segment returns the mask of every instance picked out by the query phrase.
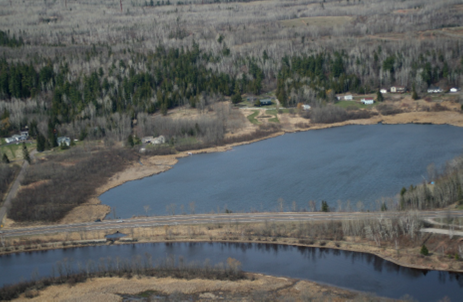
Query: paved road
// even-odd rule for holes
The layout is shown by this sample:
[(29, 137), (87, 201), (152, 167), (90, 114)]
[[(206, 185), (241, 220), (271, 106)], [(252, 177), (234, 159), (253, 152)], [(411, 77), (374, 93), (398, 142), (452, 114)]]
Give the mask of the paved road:
[[(118, 220), (107, 220), (100, 222), (83, 223), (63, 225), (55, 225), (12, 229), (8, 230), (3, 230), (2, 236), (6, 237), (35, 235), (82, 231), (111, 230), (115, 230), (124, 228), (151, 227), (170, 225), (190, 225), (212, 223), (236, 223), (257, 222), (312, 221), (349, 220), (353, 220), (363, 218), (379, 219), (404, 215), (404, 212), (391, 212), (387, 212), (357, 213), (330, 213), (316, 212), (294, 213), (248, 213), (214, 214), (181, 215), (171, 216), (163, 216)], [(422, 218), (434, 218), (445, 217), (450, 213), (447, 211), (424, 211), (420, 213)], [(451, 211), (452, 217), (463, 217), (463, 211)]]
[[(24, 179), (27, 167), (30, 165), (27, 161), (24, 161), (20, 172), (16, 178), (7, 195), (2, 207), (0, 209), (0, 224), (2, 224), (7, 212), (7, 209), (10, 207), (12, 199), (15, 197), (18, 190), (20, 186), (20, 182)], [(33, 160), (34, 156), (37, 152), (38, 151), (34, 150), (30, 153), (31, 162)]]

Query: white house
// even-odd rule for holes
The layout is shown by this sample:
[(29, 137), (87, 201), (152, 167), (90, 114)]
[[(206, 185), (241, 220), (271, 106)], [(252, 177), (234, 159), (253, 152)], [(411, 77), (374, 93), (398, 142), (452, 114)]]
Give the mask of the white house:
[(427, 90), (428, 93), (440, 93), (444, 91), (440, 88), (440, 87), (430, 86)]
[(148, 137), (143, 137), (142, 139), (142, 143), (144, 144), (149, 143), (153, 143), (151, 142), (155, 139), (154, 138), (153, 136), (146, 136)]
[(366, 105), (370, 105), (374, 103), (374, 99), (370, 98), (364, 98), (361, 100), (361, 104), (362, 103)]
[(5, 137), (5, 142), (8, 144), (14, 142), (16, 142), (16, 139), (11, 137), (7, 137), (6, 139)]
[(392, 86), (390, 89), (391, 93), (404, 93), (406, 90), (404, 86)]
[(162, 135), (153, 139), (152, 144), (164, 144), (166, 141), (165, 137)]
[(60, 146), (67, 145), (65, 146), (69, 147), (71, 143), (71, 139), (68, 137), (58, 137), (57, 140), (58, 146)]
[(344, 100), (348, 101), (352, 101), (353, 100), (353, 96), (351, 95), (345, 95), (344, 98)]
[(451, 93), (455, 93), (459, 91), (461, 89), (457, 88), (451, 88), (450, 91)]
[(303, 110), (307, 111), (311, 109), (311, 106), (306, 104), (303, 104), (302, 106)]
[(385, 88), (381, 88), (380, 91), (381, 94), (383, 94), (387, 93), (387, 89)]

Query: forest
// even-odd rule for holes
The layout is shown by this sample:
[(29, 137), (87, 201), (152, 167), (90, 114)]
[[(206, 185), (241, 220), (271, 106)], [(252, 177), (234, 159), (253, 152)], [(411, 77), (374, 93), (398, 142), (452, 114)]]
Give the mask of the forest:
[[(161, 119), (173, 108), (197, 108), (201, 119), (207, 116), (200, 116), (215, 103), (231, 100), (238, 103), (243, 95), (258, 95), (264, 92), (274, 92), (283, 107), (295, 107), (299, 102), (321, 108), (335, 101), (335, 94), (347, 92), (360, 93), (375, 93), (382, 87), (401, 85), (422, 93), (430, 86), (459, 87), (463, 79), (462, 28), (462, 7), (458, 1), (449, 0), (436, 2), (426, 0), (388, 1), (367, 0), (357, 1), (219, 1), (152, 2), (139, 0), (125, 1), (104, 0), (84, 2), (75, 0), (18, 2), (5, 0), (0, 12), (0, 24), (4, 30), (0, 31), (0, 93), (1, 135), (6, 136), (28, 126), (31, 134), (45, 142), (44, 148), (56, 147), (56, 136), (68, 136), (82, 140), (102, 139), (113, 142), (125, 142), (136, 128), (134, 122), (140, 118)], [(175, 139), (179, 135), (165, 128), (151, 127), (151, 132), (142, 135), (162, 134)], [(202, 135), (197, 138), (204, 143), (215, 143), (217, 135)], [(209, 125), (203, 132), (214, 132), (222, 117)]]

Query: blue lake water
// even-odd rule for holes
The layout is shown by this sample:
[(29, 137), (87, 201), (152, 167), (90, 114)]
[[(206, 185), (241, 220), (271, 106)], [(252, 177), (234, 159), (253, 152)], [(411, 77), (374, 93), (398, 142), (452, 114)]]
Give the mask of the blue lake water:
[(236, 147), (227, 152), (196, 155), (181, 159), (170, 171), (139, 180), (129, 182), (106, 192), (100, 196), (101, 202), (116, 209), (116, 215), (123, 218), (146, 214), (143, 206), (150, 205), (149, 215), (169, 215), (168, 206), (175, 205), (175, 214), (191, 212), (189, 204), (195, 202), (195, 213), (223, 212), (225, 208), (238, 212), (277, 210), (279, 206), (277, 200), (283, 198), (286, 210), (291, 210), (295, 201), (297, 209), (308, 209), (308, 200), (316, 200), (319, 207), (321, 200), (326, 200), (332, 208), (336, 208), (340, 199), (345, 204), (349, 200), (354, 211), (359, 200), (365, 205), (365, 209), (377, 209), (377, 201), (383, 197), (395, 197), (402, 187), (420, 183), (427, 178), (427, 166), (433, 162), (438, 167), (463, 152), (463, 128), (445, 125), (378, 125), (356, 125), (289, 134), (247, 145)]
[(65, 262), (76, 269), (79, 265), (86, 268), (86, 263), (90, 260), (97, 264), (109, 258), (131, 259), (137, 256), (146, 257), (147, 253), (153, 260), (164, 259), (170, 255), (183, 257), (184, 263), (195, 262), (203, 263), (208, 258), (212, 265), (222, 262), (224, 264), (229, 256), (241, 261), (243, 270), (251, 272), (311, 280), (359, 291), (370, 292), (380, 296), (399, 298), (407, 294), (420, 301), (437, 301), (446, 296), (453, 301), (460, 301), (463, 296), (463, 274), (458, 274), (445, 272), (417, 270), (398, 266), (373, 255), (329, 249), (300, 247), (266, 244), (244, 243), (149, 243), (143, 244), (85, 247), (37, 252), (20, 253), (0, 256), (0, 286), (28, 279), (32, 276), (46, 276), (52, 274), (52, 267), (56, 265), (57, 261)]

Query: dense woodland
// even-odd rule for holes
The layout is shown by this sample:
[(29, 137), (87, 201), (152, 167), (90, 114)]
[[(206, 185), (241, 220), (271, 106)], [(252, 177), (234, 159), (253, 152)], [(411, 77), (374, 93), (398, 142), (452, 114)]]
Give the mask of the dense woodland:
[[(307, 103), (318, 108), (335, 101), (334, 95), (342, 92), (374, 93), (381, 87), (401, 84), (422, 94), (429, 85), (439, 85), (446, 88), (463, 84), (463, 44), (458, 31), (451, 31), (463, 21), (457, 1), (360, 1), (276, 1), (252, 2), (206, 1), (170, 2), (122, 1), (102, 0), (93, 3), (70, 0), (35, 2), (24, 4), (4, 1), (0, 23), (5, 25), (0, 33), (0, 93), (1, 135), (10, 134), (28, 125), (34, 138), (40, 134), (46, 148), (55, 146), (55, 136), (65, 135), (80, 139), (104, 139), (114, 141), (125, 141), (138, 117), (155, 114), (159, 118), (175, 107), (193, 107), (202, 113), (213, 104), (229, 99), (238, 101), (243, 93), (255, 95), (274, 90), (282, 106), (293, 107), (300, 103)], [(164, 134), (169, 138), (177, 136), (157, 127), (145, 135)], [(217, 135), (203, 136), (199, 140), (210, 142), (217, 141)], [(223, 119), (204, 128), (202, 132), (211, 132)]]

